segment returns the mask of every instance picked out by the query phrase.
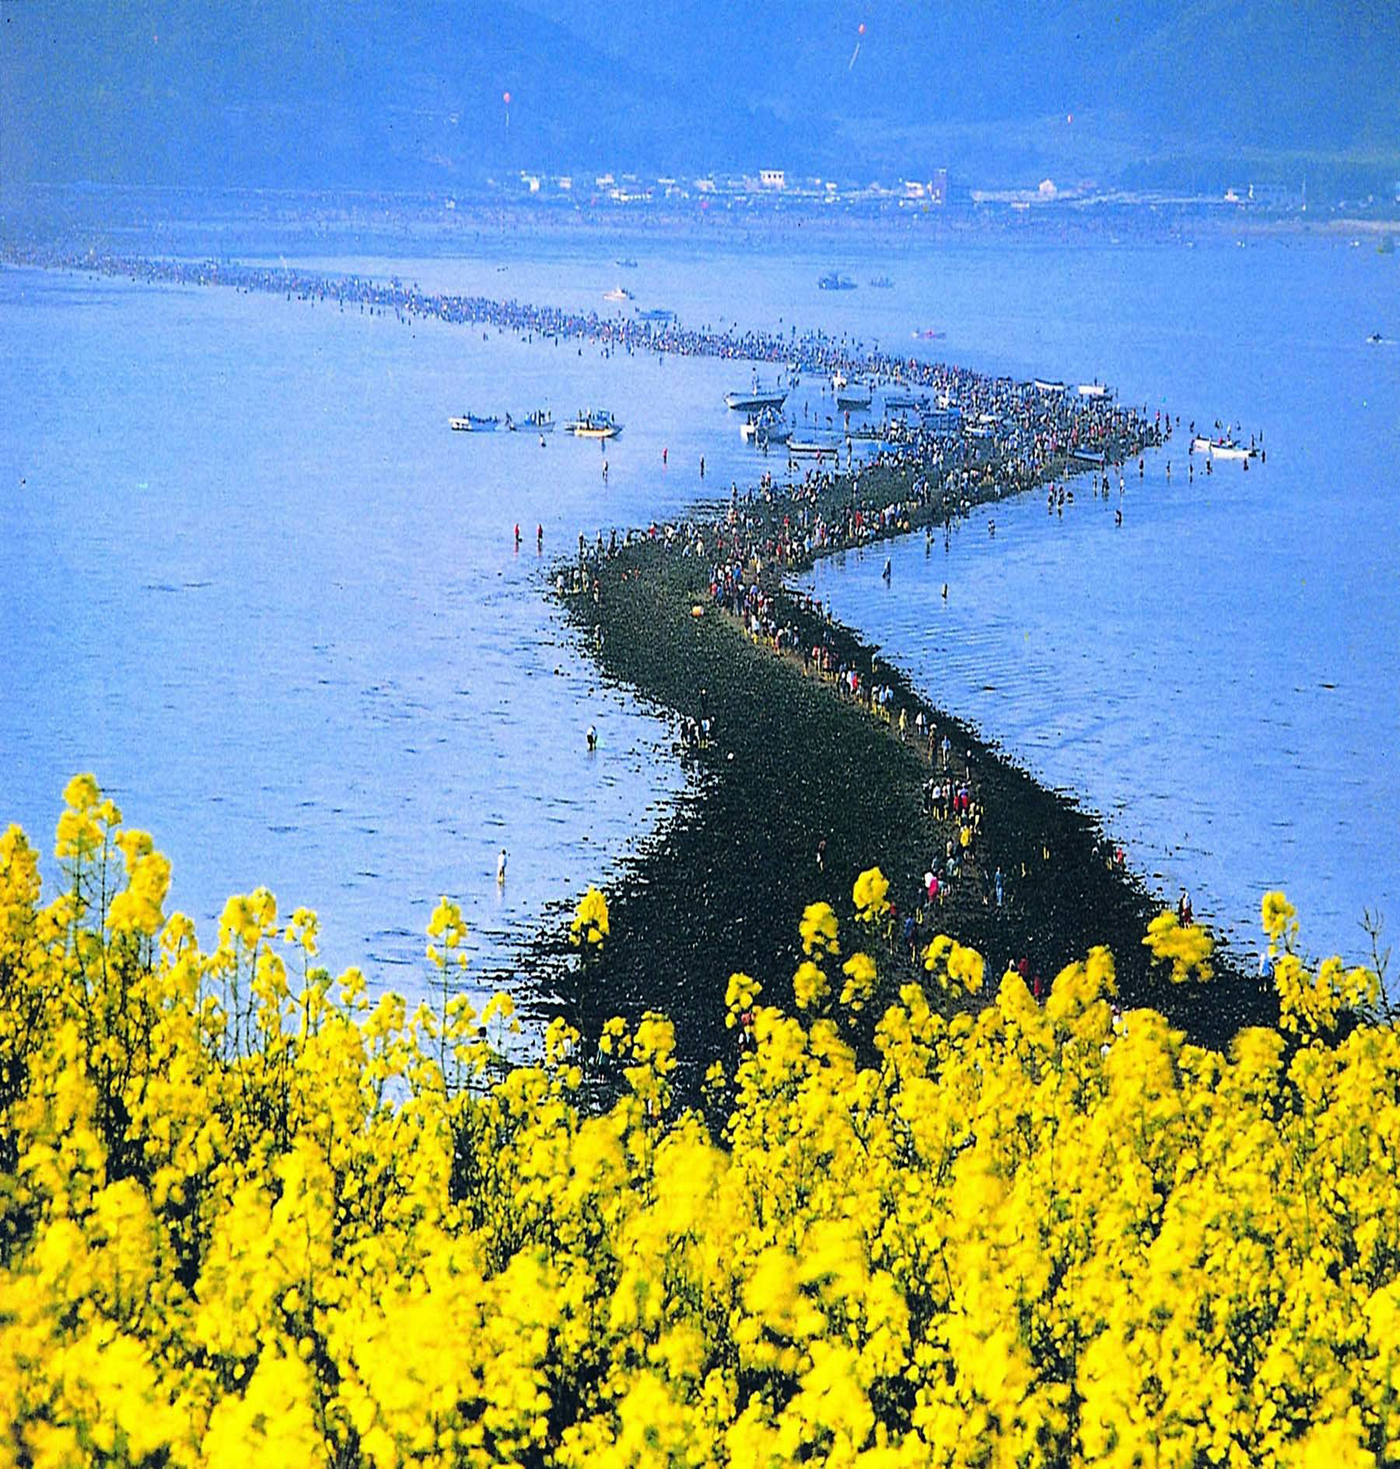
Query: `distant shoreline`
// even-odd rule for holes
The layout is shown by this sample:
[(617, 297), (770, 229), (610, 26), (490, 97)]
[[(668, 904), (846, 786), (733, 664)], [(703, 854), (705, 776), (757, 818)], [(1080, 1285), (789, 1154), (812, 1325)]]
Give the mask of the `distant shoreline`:
[(816, 201), (739, 201), (721, 198), (709, 203), (630, 205), (603, 200), (542, 204), (519, 199), (465, 199), (448, 208), (445, 196), (150, 189), (94, 189), (34, 186), (8, 189), (0, 215), (0, 247), (94, 246), (106, 250), (208, 255), (224, 259), (271, 248), (292, 254), (376, 253), (396, 257), (472, 255), (487, 240), (499, 255), (513, 239), (653, 243), (746, 247), (800, 243), (840, 253), (854, 242), (874, 242), (893, 250), (985, 243), (1074, 246), (1191, 245), (1286, 239), (1340, 241), (1361, 237), (1371, 249), (1385, 236), (1400, 233), (1400, 206), (1372, 216), (1279, 212), (1246, 205), (1059, 204), (941, 209), (825, 206)]

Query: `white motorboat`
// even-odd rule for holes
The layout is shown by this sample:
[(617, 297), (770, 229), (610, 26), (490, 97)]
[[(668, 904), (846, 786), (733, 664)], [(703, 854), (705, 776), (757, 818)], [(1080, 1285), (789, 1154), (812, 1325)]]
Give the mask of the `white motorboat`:
[(782, 444), (788, 441), (792, 431), (786, 419), (774, 408), (766, 408), (751, 416), (741, 427), (741, 435), (745, 442), (754, 442), (760, 447), (766, 447), (771, 444)]
[(765, 387), (755, 378), (751, 389), (746, 391), (731, 391), (725, 395), (726, 406), (732, 410), (752, 412), (758, 412), (765, 409), (777, 409), (782, 407), (788, 395), (788, 390), (780, 387)]
[(580, 411), (575, 420), (565, 425), (566, 430), (577, 437), (591, 439), (603, 440), (616, 437), (622, 430), (622, 425), (616, 421), (609, 410), (590, 410)]
[(1257, 456), (1257, 450), (1252, 446), (1243, 445), (1228, 436), (1217, 440), (1199, 434), (1192, 442), (1192, 451), (1203, 453), (1209, 458), (1228, 460), (1246, 460)]

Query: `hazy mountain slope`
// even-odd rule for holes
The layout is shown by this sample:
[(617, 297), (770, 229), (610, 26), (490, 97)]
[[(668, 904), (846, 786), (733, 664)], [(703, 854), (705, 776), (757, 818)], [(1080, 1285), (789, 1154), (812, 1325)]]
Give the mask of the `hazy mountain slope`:
[(1058, 6), (872, 0), (868, 5), (728, 0), (649, 6), (630, 0), (388, 3), (384, 5), (242, 0), (215, 7), (174, 0), (57, 1), (7, 6), (0, 32), (0, 178), (284, 186), (442, 187), (516, 169), (753, 169), (765, 163), (845, 177), (924, 173), (943, 162), (984, 181), (1031, 181), (1042, 172), (1109, 178), (1151, 160), (1360, 152), (1400, 158), (1400, 5), (1287, 4), (1271, 0), (1144, 0), (1130, 8), (1096, 0)]

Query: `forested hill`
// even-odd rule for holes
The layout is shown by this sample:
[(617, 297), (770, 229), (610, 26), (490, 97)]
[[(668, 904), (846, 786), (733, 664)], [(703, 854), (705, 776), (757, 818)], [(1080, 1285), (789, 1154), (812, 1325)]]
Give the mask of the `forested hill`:
[(695, 172), (773, 166), (849, 179), (923, 175), (940, 164), (985, 184), (1034, 182), (1039, 176), (1110, 181), (1249, 161), (1255, 176), (1320, 177), (1337, 162), (1400, 169), (1400, 6), (1238, 0), (1141, 0), (1136, 4), (929, 4), (719, 0), (651, 6), (628, 0), (503, 0), (489, 5), (416, 0), (360, 5), (317, 0), (233, 0), (215, 7), (178, 0), (54, 1), (4, 6), (0, 22), (0, 180), (272, 187), (450, 188), (519, 169)]

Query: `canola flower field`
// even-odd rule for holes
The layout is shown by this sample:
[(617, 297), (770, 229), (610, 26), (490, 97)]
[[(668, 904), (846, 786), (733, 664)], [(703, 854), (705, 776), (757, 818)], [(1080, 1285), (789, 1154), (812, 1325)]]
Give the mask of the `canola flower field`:
[[(56, 840), (63, 890), (44, 896), (36, 851), (17, 827), (0, 837), (0, 1465), (765, 1465), (1370, 1466), (1400, 1461), (1400, 1045), (1373, 970), (1300, 959), (1296, 916), (1280, 893), (1262, 900), (1281, 1004), (1281, 1028), (1242, 1030), (1225, 1055), (1188, 1045), (1157, 1012), (1113, 1009), (1114, 958), (1098, 948), (1058, 974), (1046, 1004), (949, 937), (927, 945), (923, 982), (887, 992), (871, 952), (888, 903), (878, 869), (860, 875), (847, 914), (814, 903), (802, 918), (803, 961), (794, 975), (733, 976), (722, 1002), (745, 1045), (706, 1079), (721, 1129), (672, 1102), (675, 1031), (661, 1014), (619, 1017), (588, 1038), (555, 1020), (537, 1066), (500, 1060), (513, 1015), (504, 997), (477, 1015), (459, 992), (464, 928), (456, 906), (440, 902), (427, 935), (437, 1003), (369, 1002), (362, 974), (318, 969), (315, 915), (281, 916), (266, 890), (229, 900), (210, 951), (185, 917), (165, 914), (170, 865), (86, 775), (69, 784)], [(1164, 913), (1143, 941), (1182, 984), (1210, 983), (1210, 937)], [(574, 918), (582, 962), (610, 941), (606, 899), (590, 891)], [(872, 1065), (853, 1046), (856, 1015), (875, 1028)], [(940, 1014), (947, 992), (978, 996), (981, 1009)], [(606, 1108), (582, 1101), (599, 1074), (614, 1082)]]

